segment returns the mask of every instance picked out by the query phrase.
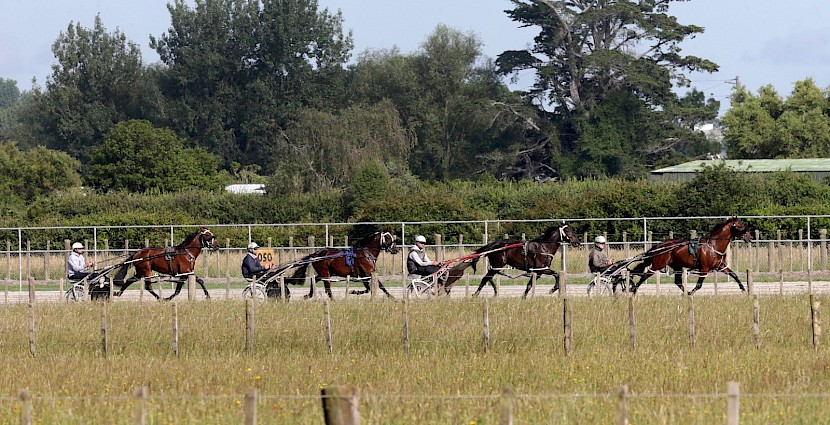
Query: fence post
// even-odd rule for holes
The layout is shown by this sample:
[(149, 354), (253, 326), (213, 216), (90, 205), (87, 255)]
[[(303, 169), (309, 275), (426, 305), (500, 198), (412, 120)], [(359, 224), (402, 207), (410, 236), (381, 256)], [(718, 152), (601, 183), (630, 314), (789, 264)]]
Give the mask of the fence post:
[(628, 308), (629, 330), (629, 336), (630, 350), (634, 351), (636, 344), (636, 334), (635, 319), (634, 300), (634, 296), (629, 295), (628, 300)]
[(754, 292), (753, 271), (752, 269), (747, 269), (746, 274), (747, 272), (747, 294), (748, 296), (752, 296)]
[(531, 298), (535, 298), (536, 291), (537, 277), (537, 273), (532, 271), (531, 276), (531, 291), (530, 296)]
[(107, 358), (108, 352), (108, 331), (107, 327), (108, 317), (108, 303), (102, 303), (101, 321), (102, 355)]
[(753, 336), (755, 344), (757, 349), (760, 349), (760, 302), (757, 294), (753, 296)]
[(192, 274), (187, 276), (187, 286), (188, 296), (187, 294), (188, 301), (193, 301), (195, 298), (195, 292), (196, 278), (195, 274)]
[(808, 276), (808, 285), (807, 289), (808, 295), (813, 295), (813, 291), (812, 284), (813, 283), (812, 278), (812, 268), (808, 268), (807, 272)]
[(489, 353), (490, 343), (490, 337), (489, 314), (489, 300), (485, 298), (484, 305), (483, 316), (484, 350), (485, 354)]
[(826, 262), (827, 240), (827, 229), (819, 229), (820, 241), (820, 260), (821, 270), (826, 269)]
[(33, 278), (29, 276), (28, 281), (29, 304), (36, 304), (36, 299), (35, 282)]
[(563, 297), (563, 315), (564, 347), (566, 354), (570, 354), (572, 343), (572, 330), (570, 314), (569, 305), (569, 300), (567, 297)]
[(142, 386), (140, 387), (136, 387), (134, 391), (135, 404), (134, 411), (134, 425), (146, 425), (146, 413), (147, 387)]
[(48, 260), (50, 256), (50, 250), (51, 244), (49, 240), (47, 240), (46, 243), (46, 251), (45, 251), (43, 256), (44, 262), (43, 261), (44, 269), (44, 281), (48, 281), (50, 278), (50, 274), (48, 265), (49, 261)]
[(359, 396), (357, 388), (351, 385), (340, 385), (325, 387), (321, 391), (325, 425), (359, 425), (361, 420), (358, 408), (359, 400)]
[(226, 282), (225, 299), (228, 299), (230, 296), (231, 269), (230, 264), (230, 239), (225, 237), (226, 255)]
[(254, 353), (254, 310), (253, 300), (249, 298), (246, 302), (245, 317), (246, 315), (246, 341), (247, 351), (249, 355), (253, 355)]
[(688, 308), (689, 312), (689, 325), (690, 347), (694, 350), (696, 343), (695, 316), (695, 309), (694, 296), (688, 296), (689, 304)]
[(30, 354), (33, 358), (36, 357), (36, 344), (35, 321), (35, 305), (30, 303), (29, 307), (30, 311), (29, 322), (29, 348)]
[(625, 258), (629, 258), (629, 245), (627, 235), (627, 231), (623, 231), (622, 235), (623, 249), (623, 257)]
[(325, 334), (326, 338), (326, 344), (328, 353), (332, 355), (333, 349), (332, 332), (331, 325), (330, 310), (330, 306), (328, 298), (325, 298), (324, 305)]
[(812, 338), (814, 349), (817, 349), (820, 344), (821, 331), (820, 310), (820, 299), (814, 294), (810, 294), (811, 319), (812, 329), (813, 338)]
[(512, 387), (507, 386), (503, 387), (500, 402), (501, 405), (499, 425), (513, 425), (513, 414), (514, 406), (513, 408), (514, 391)]
[(32, 425), (33, 421), (33, 408), (31, 394), (27, 389), (20, 390), (19, 397), (21, 402), (21, 406), (20, 421), (21, 425)]
[(783, 269), (780, 269), (779, 272), (779, 295), (783, 295), (784, 285), (784, 273)]
[(434, 237), (435, 242), (435, 246), (436, 260), (440, 262), (444, 260), (444, 248), (442, 244), (442, 235), (440, 234), (435, 234)]
[(739, 400), (740, 387), (739, 383), (734, 381), (728, 382), (727, 395), (727, 425), (739, 425), (739, 406), (740, 398)]
[[(349, 297), (350, 283), (351, 278), (349, 273), (346, 277), (345, 289), (344, 294), (344, 299), (346, 299)], [(404, 284), (404, 289), (406, 286), (406, 284)]]
[(562, 297), (566, 297), (567, 295), (567, 273), (563, 271), (559, 273), (559, 281), (560, 289), (559, 287), (560, 296)]
[(406, 294), (406, 289), (404, 289), (405, 293), (404, 292), (403, 321), (403, 330), (402, 328), (403, 336), (403, 343), (405, 351), (409, 351), (410, 347), (409, 336), (409, 316), (408, 312), (409, 300), (408, 296)]
[(629, 421), (628, 417), (629, 411), (627, 400), (628, 392), (628, 385), (622, 385), (618, 394), (619, 400), (619, 407), (617, 419), (617, 425), (628, 425)]
[(177, 302), (172, 302), (172, 336), (173, 352), (175, 356), (179, 357), (179, 326), (178, 313)]
[(286, 291), (285, 282), (284, 276), (281, 275), (279, 278), (280, 298), (282, 302), (287, 302), (288, 299), (286, 295)]
[(257, 421), (257, 400), (258, 396), (256, 388), (249, 388), (246, 392), (244, 399), (244, 408), (245, 414), (244, 425), (256, 425)]

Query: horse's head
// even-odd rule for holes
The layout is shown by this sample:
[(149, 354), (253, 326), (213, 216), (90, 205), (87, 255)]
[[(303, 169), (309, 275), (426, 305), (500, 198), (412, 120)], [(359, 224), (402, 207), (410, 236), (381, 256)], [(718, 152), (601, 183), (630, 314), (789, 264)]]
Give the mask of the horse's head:
[(391, 254), (397, 254), (398, 248), (395, 242), (395, 238), (393, 234), (387, 231), (384, 231), (379, 233), (380, 245), (380, 249), (388, 252)]
[(750, 229), (740, 221), (737, 217), (734, 217), (729, 220), (730, 224), (729, 230), (731, 239), (741, 239), (746, 242), (750, 242), (752, 241)]
[(558, 227), (560, 235), (560, 241), (563, 243), (569, 243), (573, 247), (580, 247), (580, 240), (573, 231), (571, 227), (563, 221)]
[(219, 246), (216, 240), (215, 236), (211, 231), (204, 227), (200, 227), (199, 236), (199, 240), (201, 248), (210, 250), (215, 251), (219, 249)]

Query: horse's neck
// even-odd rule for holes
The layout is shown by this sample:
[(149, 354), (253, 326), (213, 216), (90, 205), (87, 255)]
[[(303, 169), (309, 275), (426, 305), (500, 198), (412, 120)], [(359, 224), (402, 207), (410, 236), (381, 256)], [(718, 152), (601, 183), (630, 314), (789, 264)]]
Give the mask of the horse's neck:
[(376, 258), (379, 256), (380, 252), (380, 242), (378, 241), (377, 247), (373, 246), (372, 241), (371, 239), (366, 245), (362, 246), (357, 246), (356, 245), (355, 250), (359, 250), (364, 251)]
[(560, 240), (557, 238), (553, 238), (552, 240), (541, 242), (540, 243), (544, 245), (552, 254), (556, 252), (557, 251), (560, 244)]
[(706, 242), (717, 250), (717, 251), (722, 252), (726, 249), (729, 244), (731, 240), (731, 236), (728, 227), (724, 227), (726, 228), (721, 229), (716, 232), (714, 232), (708, 236), (708, 240)]

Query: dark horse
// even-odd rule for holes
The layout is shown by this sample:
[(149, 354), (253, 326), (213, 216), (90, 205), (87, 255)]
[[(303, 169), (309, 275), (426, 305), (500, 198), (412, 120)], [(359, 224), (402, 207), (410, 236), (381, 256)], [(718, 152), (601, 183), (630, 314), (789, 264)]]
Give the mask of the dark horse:
[[(556, 281), (551, 292), (555, 292), (559, 287), (559, 274), (549, 268), (553, 258), (561, 243), (566, 242), (575, 247), (580, 245), (579, 240), (568, 225), (564, 223), (554, 227), (550, 227), (538, 238), (525, 242), (514, 239), (501, 239), (486, 245), (475, 251), (478, 255), (484, 252), (489, 261), (490, 268), (480, 283), (473, 296), (477, 296), (486, 283), (490, 283), (497, 296), (497, 289), (492, 277), (501, 272), (504, 267), (509, 266), (529, 273), (534, 272), (540, 275), (553, 275)], [(531, 278), (527, 285), (524, 295), (526, 297), (531, 288), (533, 279)], [(500, 250), (498, 249), (521, 242), (522, 246)], [(472, 265), (474, 270), (479, 257), (473, 259)]]
[(675, 283), (680, 289), (684, 290), (681, 271), (685, 268), (698, 271), (699, 277), (696, 285), (687, 295), (691, 295), (701, 288), (703, 282), (710, 270), (715, 270), (725, 273), (736, 281), (741, 291), (745, 290), (737, 274), (729, 268), (726, 262), (726, 250), (732, 240), (741, 238), (747, 242), (751, 241), (750, 231), (736, 216), (715, 226), (707, 237), (691, 241), (674, 239), (665, 241), (644, 253), (645, 260), (633, 268), (631, 274), (641, 276), (638, 282), (631, 285), (631, 292), (636, 293), (638, 287), (657, 271), (669, 266), (675, 271)]
[[(306, 276), (308, 265), (312, 265), (316, 274), (310, 293), (303, 298), (313, 297), (316, 282), (323, 281), (327, 295), (333, 300), (330, 284), (331, 276), (343, 277), (350, 276), (362, 281), (365, 289), (361, 291), (352, 291), (353, 294), (364, 294), (371, 291), (369, 281), (374, 273), (376, 261), (382, 250), (394, 255), (398, 252), (394, 236), (388, 231), (377, 232), (354, 243), (353, 248), (344, 250), (328, 247), (313, 253), (301, 259), (301, 263), (290, 277), (286, 279), (286, 283), (297, 284), (303, 284)], [(387, 296), (392, 297), (379, 280), (377, 285)]]
[[(186, 276), (193, 273), (196, 260), (202, 249), (217, 250), (218, 246), (214, 234), (203, 226), (197, 231), (188, 235), (183, 242), (174, 247), (162, 248), (143, 248), (128, 257), (113, 279), (114, 284), (121, 287), (120, 291), (115, 295), (120, 296), (131, 284), (143, 278), (145, 282), (145, 289), (157, 299), (160, 297), (152, 289), (152, 279), (153, 272), (170, 276), (177, 284), (175, 292), (165, 300), (170, 300), (179, 294), (186, 280)], [(204, 291), (206, 297), (210, 298), (209, 294), (205, 287), (203, 279), (197, 277), (196, 280)], [(124, 281), (131, 265), (135, 267), (135, 275)]]

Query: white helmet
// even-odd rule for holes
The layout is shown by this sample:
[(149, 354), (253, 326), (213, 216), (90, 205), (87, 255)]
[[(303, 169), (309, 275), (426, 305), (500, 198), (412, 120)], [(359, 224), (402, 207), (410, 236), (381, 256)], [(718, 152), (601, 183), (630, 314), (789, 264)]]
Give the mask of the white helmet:
[(426, 238), (422, 235), (417, 235), (415, 238), (415, 242), (422, 243), (426, 243)]
[(74, 244), (73, 242), (72, 248), (73, 250), (78, 249), (84, 249), (84, 245), (83, 244), (79, 242), (75, 242)]
[(254, 242), (250, 242), (247, 246), (248, 250), (251, 250), (259, 248), (258, 244)]
[(604, 236), (600, 235), (601, 236), (597, 236), (594, 240), (595, 244), (604, 244), (606, 243), (606, 239)]

